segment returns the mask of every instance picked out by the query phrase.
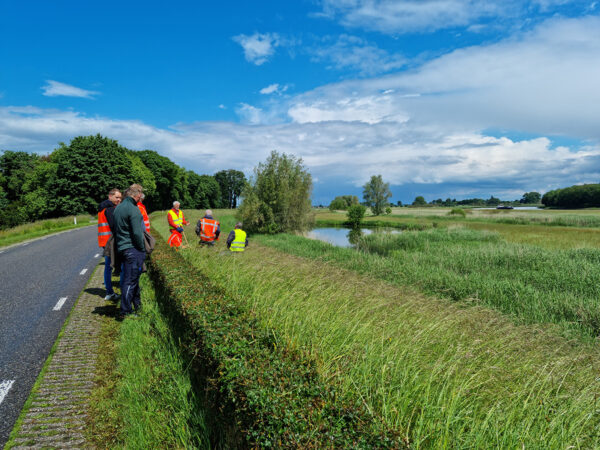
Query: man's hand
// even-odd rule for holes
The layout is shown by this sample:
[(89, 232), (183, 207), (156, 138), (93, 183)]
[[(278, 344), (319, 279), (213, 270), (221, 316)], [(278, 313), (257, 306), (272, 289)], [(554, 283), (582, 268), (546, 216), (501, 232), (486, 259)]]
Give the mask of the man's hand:
[(184, 231), (183, 227), (179, 227), (175, 229), (180, 233), (182, 233)]

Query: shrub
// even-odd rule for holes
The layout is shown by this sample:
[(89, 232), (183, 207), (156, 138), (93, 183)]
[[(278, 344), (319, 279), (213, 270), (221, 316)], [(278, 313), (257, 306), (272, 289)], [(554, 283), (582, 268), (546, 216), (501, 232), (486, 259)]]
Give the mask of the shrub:
[(347, 214), (347, 220), (350, 226), (354, 228), (360, 227), (361, 222), (365, 215), (366, 210), (366, 206), (360, 205), (354, 205), (349, 208)]
[(251, 232), (270, 233), (297, 231), (304, 231), (312, 225), (314, 218), (311, 214), (311, 205), (310, 198), (312, 187), (312, 177), (304, 167), (301, 159), (284, 154), (280, 155), (274, 150), (265, 163), (260, 163), (254, 172), (254, 177), (246, 186), (243, 194), (244, 200), (239, 210), (239, 217), (244, 224), (246, 229)]
[(467, 216), (466, 215), (466, 211), (461, 208), (452, 208), (452, 210), (447, 214), (452, 215), (459, 215), (463, 217)]

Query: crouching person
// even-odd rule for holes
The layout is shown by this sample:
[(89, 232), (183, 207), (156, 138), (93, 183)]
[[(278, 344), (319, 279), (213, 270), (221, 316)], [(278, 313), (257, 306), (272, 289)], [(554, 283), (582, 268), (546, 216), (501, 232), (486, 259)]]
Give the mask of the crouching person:
[(235, 229), (231, 231), (227, 239), (227, 247), (233, 252), (243, 252), (248, 245), (248, 241), (246, 232), (242, 230), (242, 224), (243, 223), (239, 222), (235, 225)]
[(200, 239), (199, 245), (200, 244), (212, 246), (215, 244), (215, 240), (219, 240), (220, 230), (220, 223), (214, 218), (210, 209), (207, 209), (203, 218), (199, 220), (196, 226), (195, 231)]
[(125, 198), (115, 209), (113, 217), (116, 247), (123, 265), (123, 280), (121, 300), (120, 318), (125, 318), (141, 308), (141, 303), (139, 281), (145, 256), (145, 247), (143, 229), (144, 224), (141, 213), (137, 206), (142, 194), (142, 186), (138, 184), (132, 184), (125, 193)]

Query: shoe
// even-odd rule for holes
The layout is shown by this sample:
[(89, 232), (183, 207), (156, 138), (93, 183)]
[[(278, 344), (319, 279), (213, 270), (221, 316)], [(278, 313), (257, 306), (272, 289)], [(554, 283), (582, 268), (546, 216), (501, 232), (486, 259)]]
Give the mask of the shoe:
[(107, 294), (104, 298), (104, 300), (112, 300), (114, 295), (115, 295), (114, 293), (112, 294)]
[(113, 301), (115, 301), (119, 299), (120, 297), (118, 294), (114, 293), (112, 294), (110, 294), (106, 295), (104, 299), (108, 301), (108, 300)]

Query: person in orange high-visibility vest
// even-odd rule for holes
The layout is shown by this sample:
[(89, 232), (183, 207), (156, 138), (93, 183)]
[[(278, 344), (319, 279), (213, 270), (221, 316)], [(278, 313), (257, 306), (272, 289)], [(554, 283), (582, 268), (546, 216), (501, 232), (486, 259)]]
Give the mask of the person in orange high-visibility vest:
[[(109, 239), (112, 235), (113, 215), (116, 206), (121, 202), (122, 196), (121, 192), (117, 189), (112, 189), (108, 194), (108, 199), (102, 202), (98, 207), (98, 245), (103, 248), (105, 247)], [(105, 300), (115, 300), (118, 298), (113, 289), (112, 282), (112, 278), (111, 260), (110, 256), (105, 256), (104, 279), (104, 283), (106, 290)]]
[(172, 247), (178, 247), (181, 245), (182, 241), (183, 226), (190, 223), (186, 220), (185, 220), (183, 212), (180, 208), (180, 202), (174, 201), (172, 209), (168, 211), (167, 217), (170, 229), (171, 234), (168, 240), (168, 244)]
[(200, 244), (214, 245), (215, 241), (219, 239), (220, 231), (220, 223), (214, 219), (212, 215), (212, 211), (210, 209), (205, 211), (205, 216), (197, 222), (195, 230), (200, 239)]
[(138, 209), (139, 209), (141, 214), (142, 214), (144, 225), (145, 231), (150, 232), (150, 223), (147, 211), (144, 204), (143, 203), (144, 197), (145, 199), (145, 194), (142, 193), (140, 200), (137, 204)]

